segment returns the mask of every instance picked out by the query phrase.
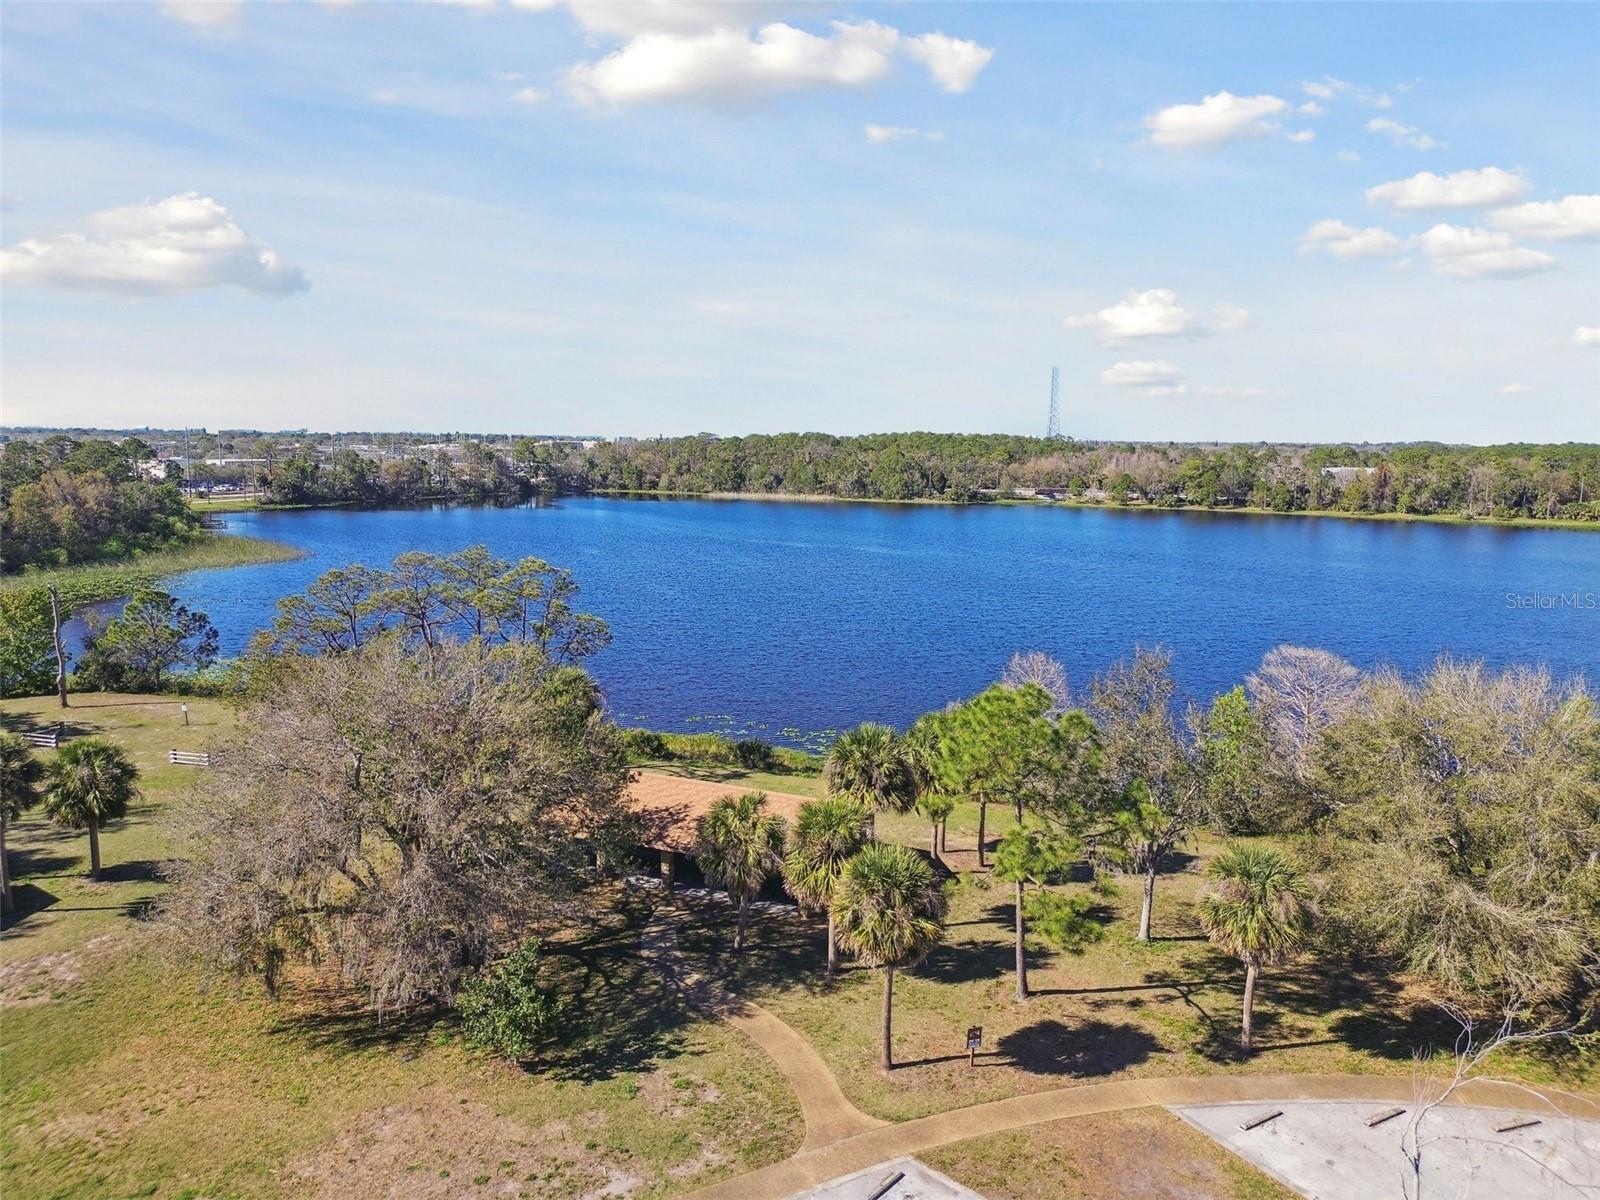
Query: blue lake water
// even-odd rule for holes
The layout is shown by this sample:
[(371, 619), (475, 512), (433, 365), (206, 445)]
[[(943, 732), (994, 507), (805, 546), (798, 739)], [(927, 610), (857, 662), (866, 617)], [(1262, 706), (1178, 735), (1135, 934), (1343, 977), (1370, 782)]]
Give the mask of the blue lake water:
[(1016, 649), (1041, 649), (1064, 661), (1075, 689), (1138, 643), (1168, 645), (1182, 692), (1200, 701), (1239, 682), (1270, 647), (1285, 642), (1326, 647), (1365, 667), (1387, 662), (1410, 672), (1445, 652), (1493, 663), (1542, 663), (1563, 677), (1600, 666), (1600, 607), (1520, 607), (1511, 596), (1600, 594), (1600, 535), (1571, 531), (1044, 507), (947, 507), (584, 497), (511, 508), (461, 507), (379, 511), (323, 510), (233, 515), (229, 530), (295, 544), (308, 554), (298, 561), (187, 574), (168, 586), (218, 625), (224, 654), (233, 654), (273, 618), (274, 602), (330, 568), (360, 562), (381, 566), (406, 549), (446, 552), (481, 542), (508, 559), (534, 554), (572, 570), (583, 589), (579, 606), (609, 621), (615, 643), (590, 663), (618, 720), (665, 729), (747, 731), (779, 741), (879, 718), (898, 725), (988, 684)]

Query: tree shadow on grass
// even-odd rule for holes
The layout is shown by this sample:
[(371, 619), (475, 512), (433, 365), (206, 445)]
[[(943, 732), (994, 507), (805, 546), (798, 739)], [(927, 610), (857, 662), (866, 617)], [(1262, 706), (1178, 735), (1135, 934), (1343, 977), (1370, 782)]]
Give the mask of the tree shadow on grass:
[[(1002, 941), (941, 942), (914, 970), (915, 975), (938, 983), (959, 984), (1004, 977), (1015, 969), (1015, 948), (1013, 940)], [(1027, 951), (1027, 964), (1030, 969), (1047, 967), (1056, 956), (1053, 950), (1038, 947), (1030, 942)]]
[(18, 880), (28, 877), (42, 878), (82, 873), (75, 869), (82, 861), (82, 856), (71, 853), (64, 853), (54, 847), (41, 847), (31, 846), (10, 848), (13, 880)]
[(561, 1030), (526, 1067), (530, 1072), (568, 1081), (591, 1083), (642, 1070), (659, 1059), (677, 1057), (685, 1052), (685, 1028), (695, 1019), (667, 970), (640, 951), (641, 917), (636, 911), (617, 919), (598, 922), (582, 935), (546, 944), (546, 980), (559, 1006)]
[[(1399, 973), (1387, 964), (1335, 955), (1298, 960), (1263, 972), (1258, 985), (1254, 1018), (1255, 1053), (1339, 1044), (1395, 1060), (1409, 1060), (1417, 1047), (1452, 1044), (1455, 1032), (1453, 1023), (1428, 1009), (1415, 1009), (1403, 1000)], [(1245, 976), (1240, 963), (1208, 947), (1185, 954), (1174, 972), (1146, 974), (1147, 984), (1170, 992), (1199, 1015), (1205, 1028), (1195, 1050), (1218, 1063), (1244, 1060), (1238, 1025)]]
[[(655, 1061), (685, 1054), (685, 1030), (699, 1018), (685, 1005), (668, 971), (640, 951), (640, 933), (650, 913), (649, 904), (625, 899), (615, 907), (592, 913), (579, 929), (562, 931), (545, 941), (542, 983), (559, 1005), (555, 1031), (523, 1069), (556, 1079), (592, 1083), (651, 1068)], [(412, 1058), (429, 1041), (447, 1041), (461, 1034), (456, 1014), (443, 1005), (424, 1005), (379, 1021), (358, 992), (330, 983), (310, 987), (291, 999), (291, 1006), (270, 1031), (312, 1047), (351, 1050), (386, 1047)]]
[(32, 919), (43, 914), (58, 915), (97, 912), (116, 912), (131, 920), (140, 921), (148, 919), (152, 912), (152, 902), (144, 898), (103, 903), (62, 904), (60, 897), (33, 882), (13, 882), (14, 911), (5, 915), (0, 927), (8, 938), (25, 938), (33, 935), (38, 927)]
[(398, 1013), (385, 1014), (381, 1020), (366, 1004), (359, 993), (319, 982), (285, 999), (287, 1006), (266, 1032), (270, 1035), (289, 1038), (311, 1049), (356, 1052), (384, 1048), (400, 1051), (404, 1059), (415, 1058), (432, 1032), (448, 1034), (454, 1021), (442, 1005), (426, 1004)]
[(53, 909), (60, 903), (58, 896), (35, 883), (18, 881), (13, 883), (14, 909), (5, 914), (0, 926), (9, 936), (21, 937), (32, 931), (18, 927), (26, 925), (30, 918)]
[(1022, 1028), (1000, 1038), (995, 1048), (1004, 1059), (984, 1064), (988, 1066), (1009, 1065), (1034, 1074), (1085, 1078), (1107, 1075), (1144, 1062), (1162, 1049), (1157, 1039), (1141, 1027), (1128, 1023), (1112, 1023), (1096, 1019), (1072, 1026), (1055, 1020), (1044, 1020)]
[(101, 877), (102, 882), (119, 883), (152, 883), (165, 881), (164, 873), (167, 863), (162, 860), (133, 860), (102, 866)]
[[(763, 994), (800, 987), (819, 994), (833, 990), (839, 980), (826, 977), (826, 926), (822, 918), (787, 907), (757, 907), (749, 913), (746, 946), (741, 952), (733, 949), (737, 915), (736, 906), (722, 895), (691, 899), (683, 896), (670, 911), (681, 952), (734, 993), (758, 1000)], [(841, 966), (849, 970), (849, 956), (842, 955)]]

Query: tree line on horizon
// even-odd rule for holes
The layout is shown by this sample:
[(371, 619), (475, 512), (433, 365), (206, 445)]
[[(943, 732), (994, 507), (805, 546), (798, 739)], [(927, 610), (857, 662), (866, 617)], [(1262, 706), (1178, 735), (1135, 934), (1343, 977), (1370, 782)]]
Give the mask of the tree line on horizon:
[(841, 437), (811, 433), (719, 438), (705, 436), (604, 442), (590, 447), (547, 447), (558, 482), (572, 490), (709, 493), (818, 494), (853, 499), (974, 501), (1017, 488), (1058, 491), (1067, 496), (1164, 507), (1253, 507), (1283, 512), (1320, 511), (1600, 520), (1600, 445), (1574, 444), (1465, 447), (1425, 444), (1391, 447), (1081, 443), (1002, 435), (911, 433)]
[[(1253, 508), (1271, 511), (1600, 521), (1600, 444), (1576, 443), (1468, 447), (1429, 443), (1382, 446), (1260, 444), (1088, 443), (1017, 436), (912, 432), (841, 437), (819, 433), (611, 440), (596, 443), (526, 438), (500, 444), (464, 438), (455, 453), (396, 445), (393, 457), (325, 447), (304, 434), (287, 447), (270, 438), (218, 445), (266, 453), (264, 463), (199, 468), (206, 479), (244, 484), (270, 505), (469, 503), (526, 498), (537, 490), (576, 493), (822, 495), (844, 499), (982, 502), (1021, 489), (1110, 504), (1163, 508)], [(0, 454), (0, 519), (9, 549), (0, 559), (2, 571), (127, 556), (188, 537), (178, 497), (133, 470), (152, 451), (142, 439), (78, 439), (59, 433), (40, 440), (11, 439)], [(175, 483), (183, 473), (171, 462), (163, 479)]]

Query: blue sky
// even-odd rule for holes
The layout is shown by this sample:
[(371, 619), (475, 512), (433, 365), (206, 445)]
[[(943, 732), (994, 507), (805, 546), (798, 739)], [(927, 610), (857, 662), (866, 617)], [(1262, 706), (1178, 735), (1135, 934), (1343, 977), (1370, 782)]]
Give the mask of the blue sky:
[(924, 429), (1042, 433), (1050, 367), (1061, 367), (1065, 431), (1088, 438), (1570, 440), (1600, 435), (1600, 15), (1593, 5), (921, 5), (434, 3), (12, 3), (0, 8), (5, 205), (0, 215), (3, 419), (10, 423), (556, 431), (626, 434)]

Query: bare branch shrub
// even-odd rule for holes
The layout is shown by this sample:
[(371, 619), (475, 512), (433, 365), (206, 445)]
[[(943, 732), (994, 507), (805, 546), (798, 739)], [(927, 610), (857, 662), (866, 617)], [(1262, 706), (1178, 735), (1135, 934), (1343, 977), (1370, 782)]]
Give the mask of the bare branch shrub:
[(1029, 684), (1036, 685), (1049, 695), (1052, 701), (1051, 716), (1057, 716), (1071, 707), (1071, 692), (1065, 668), (1060, 662), (1041, 651), (1014, 652), (1005, 668), (1000, 681), (1007, 687), (1016, 688)]
[(494, 946), (518, 939), (573, 897), (588, 882), (590, 857), (629, 840), (625, 763), (616, 728), (604, 720), (594, 682), (576, 668), (556, 667), (532, 644), (439, 643), (422, 651), (389, 633), (339, 655), (283, 657), (241, 712), (238, 735), (179, 816), (187, 857), (178, 863), (163, 915), (182, 943), (224, 971), (262, 977), (270, 991), (290, 962), (330, 957), (380, 1012), (452, 996), (462, 971), (482, 963)]

